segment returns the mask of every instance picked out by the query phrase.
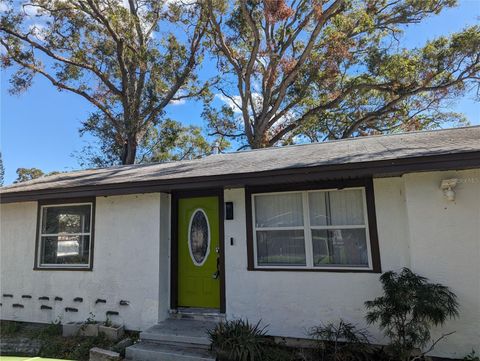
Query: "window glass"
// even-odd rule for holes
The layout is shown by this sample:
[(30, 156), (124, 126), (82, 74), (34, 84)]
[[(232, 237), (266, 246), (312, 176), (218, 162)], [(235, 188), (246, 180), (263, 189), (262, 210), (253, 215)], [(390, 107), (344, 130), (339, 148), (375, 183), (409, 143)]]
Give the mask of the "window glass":
[(258, 265), (306, 265), (304, 230), (277, 230), (275, 231), (257, 231), (257, 245)]
[(191, 255), (195, 264), (201, 264), (204, 260), (207, 254), (210, 239), (209, 234), (208, 220), (204, 212), (198, 209), (192, 216), (190, 223), (189, 238), (189, 243)]
[(66, 236), (46, 236), (42, 237), (43, 250), (42, 255), (42, 264), (88, 264), (89, 260), (89, 236)]
[(368, 267), (368, 252), (366, 240), (366, 234), (365, 229), (333, 229), (325, 230), (315, 229), (310, 232), (312, 232), (313, 254), (314, 266), (353, 266)]
[(332, 225), (364, 225), (363, 208), (363, 200), (362, 191), (359, 189), (353, 189), (351, 190), (346, 190), (332, 191), (328, 192), (330, 209), (330, 219)]
[(90, 233), (90, 205), (81, 205), (73, 206), (51, 206), (43, 208), (42, 225), (42, 234), (76, 233)]
[(364, 210), (364, 190), (359, 188), (349, 188), (351, 189), (333, 190), (305, 191), (300, 192), (263, 194), (253, 196), (255, 216), (254, 229), (257, 266), (294, 266), (312, 268), (321, 268), (347, 267), (370, 268), (368, 227)]
[(360, 225), (364, 224), (363, 207), (363, 198), (361, 189), (353, 189), (349, 190), (309, 192), (309, 199), (310, 221), (312, 226), (337, 225)]
[(77, 205), (43, 206), (41, 214), (41, 224), (39, 246), (39, 258), (40, 266), (54, 266), (58, 265), (83, 266), (88, 266), (90, 259), (91, 223), (91, 216), (92, 204), (80, 204)]
[(257, 228), (272, 227), (282, 227), (303, 226), (302, 193), (287, 193), (285, 194), (276, 194), (255, 196), (255, 225)]

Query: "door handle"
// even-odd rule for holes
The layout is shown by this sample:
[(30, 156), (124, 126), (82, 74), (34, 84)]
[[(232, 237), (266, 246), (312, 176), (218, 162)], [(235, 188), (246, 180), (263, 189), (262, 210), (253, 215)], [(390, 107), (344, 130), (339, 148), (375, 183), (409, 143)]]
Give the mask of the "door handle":
[(216, 272), (213, 273), (212, 278), (214, 279), (218, 279), (220, 276), (220, 257), (217, 256), (216, 264), (217, 270), (216, 268)]

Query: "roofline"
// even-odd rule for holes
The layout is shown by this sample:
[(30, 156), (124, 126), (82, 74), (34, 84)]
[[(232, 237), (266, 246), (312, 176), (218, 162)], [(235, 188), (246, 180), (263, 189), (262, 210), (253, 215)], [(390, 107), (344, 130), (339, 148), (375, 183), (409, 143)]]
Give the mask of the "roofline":
[(231, 188), (248, 186), (308, 182), (320, 181), (330, 179), (374, 177), (386, 177), (399, 176), (406, 173), (430, 171), (459, 170), (475, 168), (480, 168), (480, 151), (435, 155), (366, 162), (325, 165), (311, 167), (293, 168), (286, 168), (260, 172), (219, 175), (133, 182), (117, 183), (98, 185), (13, 192), (0, 195), (0, 203), (9, 203), (41, 200), (46, 199), (120, 195), (162, 192), (170, 193), (179, 190), (185, 190), (221, 188)]

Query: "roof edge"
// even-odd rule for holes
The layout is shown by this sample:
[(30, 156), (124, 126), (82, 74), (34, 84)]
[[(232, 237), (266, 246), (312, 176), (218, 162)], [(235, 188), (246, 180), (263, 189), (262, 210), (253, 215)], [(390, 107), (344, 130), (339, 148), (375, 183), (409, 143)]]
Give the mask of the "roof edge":
[(185, 178), (180, 180), (176, 179), (146, 181), (108, 184), (101, 185), (13, 192), (0, 195), (0, 203), (8, 203), (32, 201), (60, 198), (73, 198), (95, 196), (126, 195), (130, 194), (164, 192), (170, 193), (178, 190), (239, 187), (255, 185), (310, 182), (336, 178), (386, 177), (397, 176), (408, 173), (431, 171), (458, 170), (480, 168), (480, 151), (468, 152), (416, 157), (366, 162), (326, 165), (298, 168), (285, 168), (267, 171), (250, 173), (242, 173)]

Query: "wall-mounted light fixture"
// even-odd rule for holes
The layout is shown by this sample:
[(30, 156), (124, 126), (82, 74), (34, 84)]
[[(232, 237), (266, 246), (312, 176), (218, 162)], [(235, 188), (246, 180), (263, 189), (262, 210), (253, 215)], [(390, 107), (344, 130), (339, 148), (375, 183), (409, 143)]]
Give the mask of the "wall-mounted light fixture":
[(233, 202), (225, 202), (225, 219), (228, 220), (233, 220), (234, 218), (234, 211)]
[(443, 191), (445, 198), (450, 201), (454, 201), (455, 199), (455, 193), (454, 189), (457, 184), (458, 180), (459, 179), (452, 178), (454, 179), (448, 179), (442, 180), (440, 187)]

